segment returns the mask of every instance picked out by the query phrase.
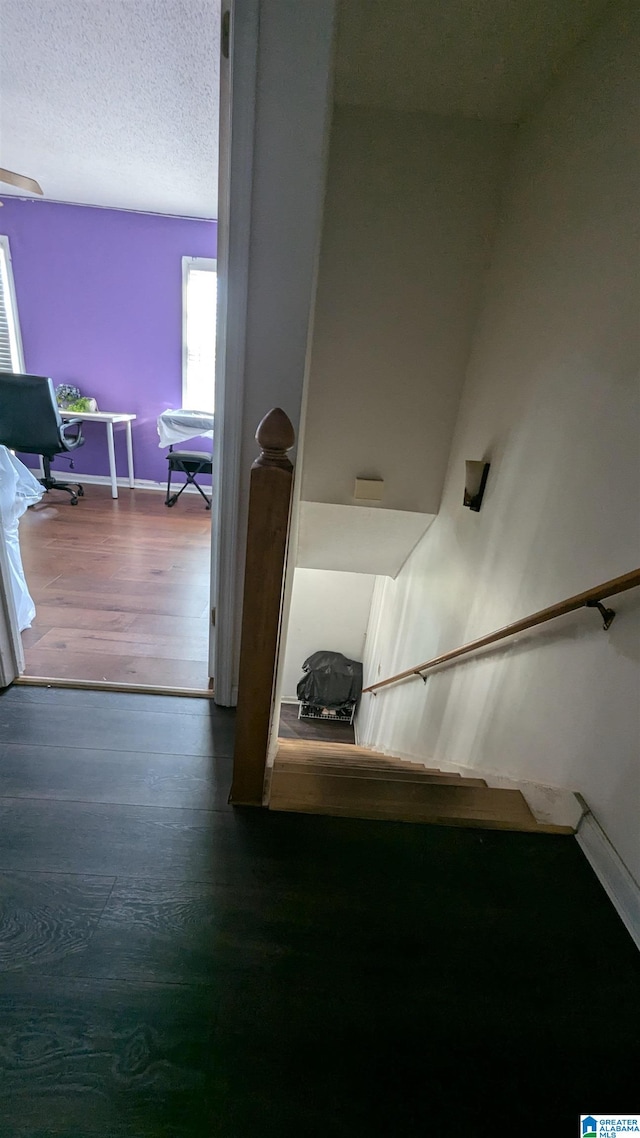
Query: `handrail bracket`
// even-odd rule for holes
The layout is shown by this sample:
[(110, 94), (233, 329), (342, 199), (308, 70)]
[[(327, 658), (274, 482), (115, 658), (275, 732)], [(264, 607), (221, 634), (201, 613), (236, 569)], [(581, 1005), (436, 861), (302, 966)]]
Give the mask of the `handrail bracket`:
[(603, 619), (603, 628), (605, 631), (609, 629), (616, 615), (615, 611), (604, 606), (600, 600), (590, 600), (586, 602), (585, 607), (598, 609)]

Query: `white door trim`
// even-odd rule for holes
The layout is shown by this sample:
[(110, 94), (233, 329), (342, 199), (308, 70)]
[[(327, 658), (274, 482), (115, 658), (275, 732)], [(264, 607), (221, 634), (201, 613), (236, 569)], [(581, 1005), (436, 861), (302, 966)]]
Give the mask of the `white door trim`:
[(25, 374), (25, 366), (23, 345), (20, 324), (9, 239), (7, 235), (0, 235), (0, 244), (4, 250), (6, 270), (6, 289), (8, 296), (8, 321), (10, 342), (13, 347), (13, 371)]
[(216, 702), (227, 707), (235, 703), (234, 674), (236, 637), (238, 509), (239, 498), (249, 260), (259, 18), (259, 0), (229, 1), (222, 6), (231, 16), (230, 59), (221, 58), (219, 190), (218, 247), (218, 293), (214, 455), (213, 478), (212, 577), (211, 602), (216, 614), (210, 637), (210, 675), (214, 676)]
[(10, 580), (10, 573), (3, 527), (0, 523), (0, 689), (8, 686), (24, 671), (24, 658), (21, 639), (18, 627), (18, 620)]

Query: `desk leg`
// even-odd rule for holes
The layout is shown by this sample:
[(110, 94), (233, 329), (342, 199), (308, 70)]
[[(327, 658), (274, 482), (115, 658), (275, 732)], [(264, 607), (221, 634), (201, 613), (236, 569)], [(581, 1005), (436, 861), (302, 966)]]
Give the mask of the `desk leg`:
[(134, 487), (134, 470), (133, 457), (132, 434), (132, 423), (130, 420), (126, 422), (126, 440), (127, 448), (128, 468), (129, 486), (132, 490)]
[(107, 421), (106, 425), (107, 431), (107, 436), (112, 497), (114, 499), (118, 499), (118, 493), (115, 456), (113, 422)]

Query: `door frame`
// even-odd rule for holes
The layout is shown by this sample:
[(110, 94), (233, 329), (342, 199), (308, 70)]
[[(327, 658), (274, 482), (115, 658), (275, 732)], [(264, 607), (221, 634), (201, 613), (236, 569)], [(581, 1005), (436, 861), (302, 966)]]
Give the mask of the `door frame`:
[[(237, 694), (235, 687), (236, 620), (239, 600), (237, 584), (238, 501), (240, 480), (244, 393), (244, 372), (251, 219), (252, 183), (259, 20), (259, 0), (225, 0), (222, 15), (229, 11), (231, 32), (229, 58), (220, 57), (219, 198), (217, 238), (218, 305), (217, 309), (215, 399), (216, 414), (213, 463), (211, 578), (211, 612), (209, 654), (209, 675), (215, 677), (215, 699), (222, 705), (234, 705)], [(24, 671), (24, 657), (10, 582), (4, 537), (0, 532), (0, 686), (7, 686)]]
[(243, 420), (245, 354), (249, 270), (258, 41), (259, 37), (259, 0), (225, 0), (221, 18), (231, 20), (228, 58), (220, 51), (220, 126), (219, 130), (218, 287), (215, 394), (216, 422), (214, 435), (209, 673), (214, 679), (215, 702), (224, 706), (235, 705), (237, 694), (234, 683), (237, 636), (236, 622), (239, 599), (237, 581), (238, 504), (240, 481)]
[[(220, 67), (219, 194), (218, 225), (218, 290), (213, 467), (211, 603), (209, 674), (215, 677), (215, 700), (223, 706), (232, 706), (236, 701), (236, 676), (240, 628), (242, 576), (238, 547), (241, 520), (242, 448), (246, 441), (246, 353), (254, 181), (260, 16), (266, 0), (223, 0), (222, 19), (227, 11), (230, 18), (230, 48), (227, 59), (221, 50)], [(322, 49), (309, 82), (299, 128), (308, 120), (325, 118), (330, 101), (330, 68), (325, 57), (327, 47), (326, 34), (333, 35), (334, 0), (323, 0), (319, 21)], [(281, 381), (279, 360), (271, 360), (262, 413), (278, 403), (294, 410), (302, 390), (302, 372), (298, 383), (298, 364), (286, 357)], [(272, 21), (266, 20), (267, 55), (272, 73), (277, 73), (283, 45), (282, 28), (286, 30), (289, 8), (296, 15), (295, 0), (279, 0)], [(309, 183), (320, 155), (314, 152), (310, 173), (308, 159), (300, 156), (300, 169)], [(305, 21), (298, 20), (298, 30), (311, 37)], [(316, 186), (313, 180), (311, 209), (316, 210)], [(296, 190), (302, 192), (304, 177)]]
[(21, 638), (18, 626), (18, 619), (11, 586), (10, 571), (3, 527), (0, 523), (0, 689), (9, 686), (24, 670), (24, 657)]

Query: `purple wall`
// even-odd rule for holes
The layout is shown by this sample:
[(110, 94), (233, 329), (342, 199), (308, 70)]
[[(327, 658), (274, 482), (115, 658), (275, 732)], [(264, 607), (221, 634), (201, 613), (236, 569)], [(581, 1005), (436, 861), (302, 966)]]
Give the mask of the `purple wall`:
[[(51, 376), (55, 384), (72, 381), (86, 395), (96, 397), (100, 409), (133, 412), (139, 416), (133, 425), (135, 477), (162, 482), (166, 475), (165, 451), (159, 450), (156, 420), (162, 410), (181, 406), (182, 374), (182, 256), (216, 257), (216, 222), (5, 198), (0, 213), (0, 233), (9, 236), (26, 368), (28, 372)], [(75, 459), (79, 473), (108, 475), (106, 429), (100, 424), (85, 424), (86, 443)], [(126, 475), (124, 428), (115, 427), (118, 475)], [(67, 462), (59, 458), (54, 466), (63, 474)], [(198, 447), (197, 440), (184, 445)]]

